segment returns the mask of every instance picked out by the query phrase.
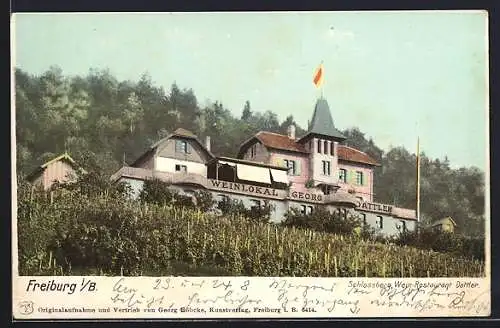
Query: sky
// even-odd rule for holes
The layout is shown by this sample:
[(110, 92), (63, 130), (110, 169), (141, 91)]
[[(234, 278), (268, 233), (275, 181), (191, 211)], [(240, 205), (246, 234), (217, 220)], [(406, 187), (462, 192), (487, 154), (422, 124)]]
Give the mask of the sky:
[(432, 158), (448, 158), (452, 167), (473, 166), (488, 171), (488, 84), (487, 15), (479, 11), (424, 11), (420, 12), (306, 12), (216, 13), (16, 14), (13, 19), (15, 44), (13, 48), (14, 65), (31, 74), (41, 74), (53, 65), (58, 65), (66, 75), (86, 75), (90, 68), (107, 68), (120, 80), (138, 80), (143, 73), (149, 73), (155, 85), (162, 86), (168, 91), (172, 83), (176, 82), (180, 88), (192, 88), (201, 106), (208, 101), (219, 101), (239, 117), (245, 102), (249, 100), (253, 111), (273, 110), (281, 121), (291, 114), (303, 129), (312, 116), (314, 105), (321, 92), (312, 82), (315, 69), (323, 61), (324, 73), (323, 95), (329, 103), (335, 126), (339, 129), (357, 127), (385, 151), (401, 145), (414, 154), (419, 135), (421, 151)]

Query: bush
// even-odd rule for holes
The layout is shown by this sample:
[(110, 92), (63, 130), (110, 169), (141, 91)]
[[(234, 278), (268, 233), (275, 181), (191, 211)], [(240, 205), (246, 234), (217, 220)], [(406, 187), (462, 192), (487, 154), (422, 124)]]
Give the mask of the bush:
[(485, 257), (484, 238), (477, 238), (468, 237), (447, 232), (436, 231), (428, 228), (420, 227), (418, 229), (412, 232), (408, 232), (402, 233), (396, 241), (397, 245), (406, 245), (422, 249), (428, 249), (439, 252), (453, 253), (453, 254), (472, 258), (483, 261)]
[(208, 191), (204, 190), (199, 190), (195, 192), (196, 206), (197, 208), (203, 212), (207, 212), (213, 209), (214, 206), (216, 202), (214, 200), (212, 195), (213, 194)]
[(371, 233), (368, 227), (363, 227), (362, 223), (357, 216), (348, 214), (344, 219), (338, 212), (331, 213), (323, 207), (318, 207), (310, 214), (302, 214), (296, 209), (292, 209), (285, 214), (285, 220), (281, 223), (285, 226), (291, 226), (310, 229), (318, 231), (340, 234), (345, 235), (371, 236)]
[(159, 179), (155, 178), (153, 179), (149, 179), (145, 181), (142, 189), (139, 195), (139, 200), (144, 202), (164, 205), (167, 204), (172, 204), (174, 200), (175, 193), (170, 189), (168, 184)]
[(242, 201), (240, 201), (233, 199), (229, 197), (224, 197), (223, 199), (217, 202), (217, 209), (220, 210), (221, 214), (224, 215), (229, 215), (242, 216), (246, 213), (246, 209)]
[(245, 209), (243, 212), (243, 215), (254, 220), (265, 222), (269, 222), (271, 214), (275, 209), (273, 205), (267, 200), (265, 200), (263, 205), (259, 206), (253, 206), (249, 209)]
[(484, 276), (484, 262), (407, 247), (366, 242), (353, 235), (348, 236), (262, 223), (248, 218), (207, 215), (199, 211), (169, 206), (151, 204), (105, 196), (87, 196), (74, 192), (58, 190), (52, 192), (33, 191), (29, 188), (21, 188), (18, 213), (19, 265), (21, 275), (53, 275), (58, 274), (81, 275), (91, 274), (128, 275), (132, 276), (144, 274), (152, 275), (201, 274), (255, 276), (306, 276), (371, 277)]
[(221, 211), (222, 215), (227, 215), (240, 216), (248, 218), (266, 223), (269, 222), (272, 211), (274, 211), (274, 206), (267, 200), (265, 200), (263, 205), (259, 206), (253, 206), (248, 209), (244, 206), (244, 203), (240, 200), (236, 200), (229, 197), (225, 197), (217, 203), (217, 208)]
[(101, 171), (93, 171), (83, 174), (77, 174), (76, 181), (64, 182), (56, 182), (50, 187), (52, 191), (61, 189), (74, 192), (91, 197), (92, 196), (109, 196), (122, 199), (126, 198), (131, 192), (130, 186), (124, 182), (114, 182), (110, 180), (108, 176)]

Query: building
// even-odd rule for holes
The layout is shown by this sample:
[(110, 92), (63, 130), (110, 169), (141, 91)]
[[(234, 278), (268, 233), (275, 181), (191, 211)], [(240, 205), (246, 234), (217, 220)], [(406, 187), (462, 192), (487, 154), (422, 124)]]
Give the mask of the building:
[(153, 145), (130, 166), (124, 166), (111, 177), (115, 181), (125, 181), (131, 185), (134, 197), (138, 195), (146, 179), (157, 178), (170, 184), (172, 188), (184, 194), (192, 194), (197, 189), (209, 190), (219, 201), (225, 197), (240, 200), (248, 207), (262, 205), (264, 200), (268, 200), (274, 209), (270, 220), (278, 222), (284, 219), (284, 215), (290, 208), (296, 208), (307, 214), (312, 212), (318, 206), (324, 206), (331, 211), (336, 211), (345, 217), (350, 213), (357, 213), (364, 222), (386, 235), (393, 235), (405, 230), (414, 230), (416, 225), (416, 212), (412, 210), (374, 202), (373, 187), (373, 168), (381, 165), (365, 153), (353, 148), (341, 145), (346, 138), (335, 128), (327, 101), (322, 98), (317, 101), (311, 122), (305, 135), (297, 138), (294, 125), (290, 126), (286, 135), (262, 131), (251, 137), (240, 146), (237, 158), (217, 157), (210, 152), (210, 137), (203, 143), (192, 133), (183, 129), (179, 129)]
[(27, 176), (27, 180), (35, 186), (41, 186), (45, 190), (49, 189), (55, 182), (68, 182), (74, 180), (78, 171), (81, 170), (74, 160), (66, 152), (50, 160), (36, 168), (34, 171)]
[(446, 217), (431, 223), (431, 228), (435, 231), (453, 233), (456, 226), (456, 224), (454, 220), (450, 217)]

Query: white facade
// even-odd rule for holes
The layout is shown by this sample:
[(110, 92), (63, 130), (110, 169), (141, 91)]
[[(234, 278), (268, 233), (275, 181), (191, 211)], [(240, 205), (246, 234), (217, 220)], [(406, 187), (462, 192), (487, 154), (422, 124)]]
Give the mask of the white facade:
[(156, 171), (172, 173), (180, 172), (184, 172), (196, 174), (206, 177), (207, 173), (207, 168), (205, 164), (196, 162), (181, 160), (172, 158), (160, 157), (156, 157), (155, 162), (155, 169)]

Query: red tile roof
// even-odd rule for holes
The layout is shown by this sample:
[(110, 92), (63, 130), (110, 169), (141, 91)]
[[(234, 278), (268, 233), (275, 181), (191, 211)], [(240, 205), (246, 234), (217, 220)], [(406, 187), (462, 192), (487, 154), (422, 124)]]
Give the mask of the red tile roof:
[[(269, 148), (306, 153), (308, 153), (303, 144), (298, 143), (294, 140), (290, 139), (287, 135), (283, 135), (265, 131), (261, 131), (255, 135), (255, 138), (259, 140), (263, 145)], [(338, 154), (339, 160), (341, 160), (372, 165), (379, 166), (381, 165), (367, 154), (357, 149), (342, 145), (338, 145)]]
[(339, 160), (361, 163), (378, 166), (380, 166), (381, 165), (377, 162), (367, 154), (357, 149), (342, 145), (338, 145), (338, 154)]
[(307, 153), (307, 152), (303, 144), (299, 144), (294, 140), (285, 135), (264, 131), (259, 131), (255, 136), (261, 143), (267, 147), (277, 149), (292, 151), (298, 152)]

